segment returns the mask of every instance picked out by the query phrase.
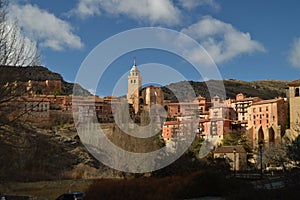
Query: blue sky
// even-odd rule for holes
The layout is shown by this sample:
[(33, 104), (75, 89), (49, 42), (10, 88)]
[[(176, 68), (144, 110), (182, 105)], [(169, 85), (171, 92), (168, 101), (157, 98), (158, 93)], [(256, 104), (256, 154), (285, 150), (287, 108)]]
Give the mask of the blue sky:
[[(74, 81), (78, 70), (90, 53), (98, 44), (115, 35), (128, 30), (147, 26), (168, 28), (186, 34), (194, 39), (205, 48), (216, 64), (223, 80), (231, 78), (249, 81), (265, 79), (272, 80), (294, 80), (299, 78), (300, 66), (300, 27), (299, 23), (300, 15), (299, 9), (300, 2), (296, 0), (278, 1), (267, 0), (263, 1), (254, 0), (250, 1), (226, 0), (130, 0), (53, 0), (49, 1), (27, 0), (11, 0), (10, 11), (11, 16), (17, 18), (21, 27), (29, 38), (37, 41), (42, 57), (42, 64), (51, 70), (62, 74), (65, 80)], [(206, 77), (199, 76), (193, 69), (191, 65), (183, 59), (168, 52), (150, 49), (144, 49), (130, 52), (113, 61), (99, 85), (97, 91), (100, 96), (110, 95), (118, 81), (126, 76), (133, 63), (133, 57), (137, 56), (137, 64), (141, 65), (140, 69), (160, 75), (162, 81), (158, 84), (162, 85), (181, 80), (192, 80), (199, 81)], [(151, 69), (150, 62), (174, 68), (184, 75), (184, 79), (175, 75), (163, 76), (168, 73), (159, 67)], [(191, 59), (198, 61), (202, 58), (195, 52), (190, 52)], [(118, 95), (124, 94), (126, 82), (122, 82), (120, 91)], [(102, 59), (101, 54), (98, 59)]]

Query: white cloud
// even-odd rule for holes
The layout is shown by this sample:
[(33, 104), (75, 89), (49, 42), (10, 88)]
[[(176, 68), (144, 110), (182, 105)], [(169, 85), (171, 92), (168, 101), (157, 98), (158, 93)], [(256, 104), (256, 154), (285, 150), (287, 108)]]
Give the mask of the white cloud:
[[(262, 44), (252, 39), (250, 33), (241, 32), (235, 28), (230, 24), (221, 21), (216, 19), (209, 16), (204, 16), (201, 20), (185, 29), (182, 30), (182, 32), (190, 36), (199, 42), (206, 50), (216, 63), (221, 63), (232, 59), (242, 54), (247, 54), (259, 51), (264, 53), (265, 49)], [(203, 62), (203, 58), (208, 57), (203, 55), (203, 50), (199, 49), (200, 50), (195, 49), (191, 51), (190, 56), (193, 60)]]
[(125, 15), (133, 19), (145, 21), (151, 24), (157, 24), (174, 25), (180, 23), (181, 14), (179, 9), (172, 4), (174, 3), (170, 0), (79, 0), (77, 7), (70, 12), (71, 14), (75, 15), (75, 14), (83, 18), (95, 15), (99, 15), (103, 12), (114, 15)]
[(37, 6), (33, 6), (29, 4), (25, 5), (19, 5), (15, 4), (11, 6), (11, 10), (10, 14), (17, 19), (19, 24), (27, 34), (29, 34), (31, 37), (40, 42), (41, 46), (51, 48), (55, 50), (62, 50), (66, 48), (73, 48), (78, 49), (83, 48), (83, 44), (79, 36), (75, 35), (73, 32), (73, 27), (67, 22), (58, 18), (54, 15), (44, 10), (39, 9)]
[(216, 10), (219, 10), (220, 9), (220, 5), (214, 0), (178, 0), (181, 6), (184, 8), (189, 10), (194, 9), (201, 6), (208, 6)]
[(295, 39), (292, 45), (291, 49), (289, 53), (288, 58), (289, 61), (293, 68), (294, 67), (300, 68), (300, 37), (299, 37)]
[(79, 14), (80, 17), (84, 18), (89, 16), (98, 15), (101, 13), (100, 10), (101, 5), (101, 1), (93, 0), (80, 0), (77, 5), (77, 8), (71, 11), (71, 14)]

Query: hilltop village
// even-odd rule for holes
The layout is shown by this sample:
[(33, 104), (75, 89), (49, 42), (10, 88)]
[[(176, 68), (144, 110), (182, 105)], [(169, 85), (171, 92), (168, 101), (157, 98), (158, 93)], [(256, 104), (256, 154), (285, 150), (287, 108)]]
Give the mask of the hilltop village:
[[(24, 82), (20, 81), (5, 84), (5, 91), (14, 97), (2, 103), (0, 112), (5, 114), (9, 120), (17, 120), (23, 122), (29, 122), (41, 127), (48, 127), (65, 123), (73, 123), (73, 116), (79, 116), (80, 120), (86, 120), (95, 115), (98, 123), (115, 123), (112, 108), (112, 104), (118, 104), (122, 101), (126, 100), (129, 106), (128, 111), (134, 123), (141, 124), (140, 114), (144, 112), (150, 112), (152, 105), (160, 105), (166, 111), (167, 115), (166, 121), (162, 119), (163, 117), (156, 113), (156, 118), (150, 118), (162, 127), (161, 135), (167, 145), (170, 145), (174, 139), (186, 134), (195, 133), (197, 137), (209, 140), (214, 139), (220, 144), (225, 135), (232, 133), (244, 133), (251, 148), (257, 152), (259, 142), (262, 142), (267, 149), (270, 145), (283, 143), (284, 138), (294, 139), (298, 134), (300, 117), (298, 113), (300, 110), (300, 106), (297, 102), (300, 97), (300, 81), (298, 80), (289, 83), (287, 90), (287, 98), (279, 97), (272, 99), (262, 99), (258, 97), (247, 97), (243, 93), (237, 94), (235, 99), (224, 99), (218, 96), (208, 99), (201, 96), (196, 97), (192, 100), (180, 102), (176, 101), (165, 100), (161, 87), (149, 86), (142, 88), (142, 76), (137, 66), (135, 60), (128, 76), (128, 91), (126, 97), (118, 97), (110, 96), (103, 98), (91, 95), (83, 95), (76, 98), (76, 103), (71, 95), (64, 95), (62, 88), (62, 80), (28, 81)], [(190, 125), (193, 118), (197, 118), (197, 122)], [(75, 102), (76, 106), (72, 106)]]
[[(132, 106), (134, 113), (139, 113), (143, 110), (149, 111), (152, 104), (162, 104), (167, 112), (167, 120), (163, 124), (162, 135), (167, 145), (175, 137), (193, 132), (199, 137), (206, 139), (210, 139), (215, 138), (220, 143), (226, 134), (235, 133), (245, 133), (250, 145), (254, 150), (258, 148), (258, 143), (262, 141), (266, 147), (282, 142), (284, 137), (294, 139), (297, 135), (297, 123), (299, 119), (298, 113), (300, 108), (298, 103), (300, 82), (299, 80), (288, 83), (287, 98), (279, 97), (272, 99), (262, 99), (258, 97), (246, 97), (242, 92), (236, 95), (236, 99), (223, 99), (217, 95), (210, 99), (199, 96), (191, 101), (175, 102), (164, 100), (163, 93), (160, 87), (149, 86), (142, 89), (142, 80), (140, 72), (135, 63), (132, 68), (128, 77), (128, 86), (127, 101)], [(198, 122), (191, 127), (189, 125), (193, 117), (197, 117)]]

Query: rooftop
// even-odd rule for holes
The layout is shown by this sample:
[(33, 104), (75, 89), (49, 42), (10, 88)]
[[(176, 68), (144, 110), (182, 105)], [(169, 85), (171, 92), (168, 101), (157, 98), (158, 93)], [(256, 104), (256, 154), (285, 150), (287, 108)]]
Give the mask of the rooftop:
[(233, 153), (234, 149), (236, 149), (236, 152), (239, 153), (246, 153), (246, 151), (242, 145), (238, 145), (236, 146), (221, 146), (217, 148), (214, 152), (215, 153)]
[(259, 101), (258, 102), (251, 104), (254, 105), (259, 105), (264, 104), (275, 103), (279, 101), (283, 101), (285, 99), (281, 98), (276, 98), (274, 99), (265, 100)]

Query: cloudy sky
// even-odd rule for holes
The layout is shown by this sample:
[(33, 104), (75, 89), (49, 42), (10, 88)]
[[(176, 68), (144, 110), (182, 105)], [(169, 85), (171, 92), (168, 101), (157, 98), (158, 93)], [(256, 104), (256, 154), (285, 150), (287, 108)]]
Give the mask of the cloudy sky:
[[(298, 79), (300, 75), (300, 27), (299, 23), (300, 15), (299, 9), (300, 2), (296, 0), (278, 1), (267, 0), (263, 1), (254, 0), (250, 1), (226, 0), (129, 0), (53, 0), (49, 1), (27, 0), (10, 1), (10, 14), (13, 18), (17, 18), (20, 25), (28, 37), (37, 41), (42, 55), (42, 64), (51, 70), (62, 74), (65, 80), (74, 81), (79, 68), (94, 48), (102, 42), (119, 33), (141, 27), (159, 27), (171, 29), (190, 36), (204, 48), (216, 65), (223, 79), (231, 78), (249, 81), (265, 79), (288, 80)], [(150, 49), (144, 49), (127, 53), (112, 61), (111, 66), (106, 71), (106, 75), (100, 84), (105, 86), (100, 89), (92, 88), (101, 96), (110, 95), (116, 83), (126, 76), (133, 63), (133, 57), (137, 56), (137, 64), (148, 73), (153, 73), (161, 77), (161, 85), (185, 79), (198, 81), (207, 78), (196, 76), (191, 66), (185, 59), (167, 52)], [(205, 59), (196, 48), (187, 53), (188, 58), (196, 63), (205, 62)], [(172, 70), (165, 70), (156, 66), (168, 66), (177, 70), (186, 78), (166, 74), (172, 74)], [(113, 52), (120, 47), (114, 43), (113, 48), (107, 50)], [(133, 42), (124, 40), (125, 44), (130, 46)], [(100, 54), (98, 60), (104, 59)], [(155, 63), (152, 68), (150, 63)]]

